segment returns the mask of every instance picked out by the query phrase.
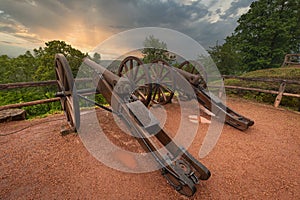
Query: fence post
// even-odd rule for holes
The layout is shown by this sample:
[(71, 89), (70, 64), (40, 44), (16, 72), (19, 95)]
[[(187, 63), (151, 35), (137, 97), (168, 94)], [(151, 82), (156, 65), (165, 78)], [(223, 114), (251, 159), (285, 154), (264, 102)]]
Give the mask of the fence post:
[(286, 82), (284, 81), (280, 84), (279, 91), (279, 92), (276, 98), (274, 103), (274, 107), (276, 107), (276, 109), (279, 105), (281, 101), (286, 85)]
[(225, 90), (224, 83), (225, 79), (226, 78), (222, 77), (222, 81), (220, 85), (218, 93), (218, 97), (221, 99), (223, 97), (223, 93)]

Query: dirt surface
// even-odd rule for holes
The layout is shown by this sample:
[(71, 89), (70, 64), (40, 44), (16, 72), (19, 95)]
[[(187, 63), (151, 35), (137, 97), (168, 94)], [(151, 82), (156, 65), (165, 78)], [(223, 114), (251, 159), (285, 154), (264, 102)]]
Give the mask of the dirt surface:
[[(110, 168), (95, 159), (85, 148), (78, 135), (71, 134), (64, 136), (60, 135), (61, 126), (65, 124), (65, 119), (63, 115), (54, 115), (46, 118), (27, 121), (10, 122), (0, 124), (0, 134), (6, 134), (19, 131), (13, 134), (5, 136), (0, 136), (0, 199), (188, 199), (179, 194), (172, 188), (158, 171), (141, 174), (133, 174), (121, 172)], [(255, 124), (243, 133), (229, 126), (224, 126), (222, 134), (217, 144), (211, 153), (203, 159), (198, 158), (198, 154), (207, 125), (203, 124), (189, 150), (191, 154), (200, 161), (211, 171), (212, 175), (210, 179), (199, 183), (196, 194), (190, 199), (300, 199), (300, 114), (238, 99), (230, 99), (228, 105), (236, 111), (254, 120)], [(116, 126), (108, 125), (112, 118), (103, 111), (100, 118), (105, 129), (113, 135), (110, 139), (121, 146), (125, 144), (118, 135), (123, 135)], [(176, 112), (172, 112), (172, 107), (177, 105), (173, 104), (168, 106), (172, 115), (172, 120), (167, 121), (166, 128), (173, 129), (170, 121), (176, 124)], [(135, 146), (135, 142), (126, 141), (126, 146)]]

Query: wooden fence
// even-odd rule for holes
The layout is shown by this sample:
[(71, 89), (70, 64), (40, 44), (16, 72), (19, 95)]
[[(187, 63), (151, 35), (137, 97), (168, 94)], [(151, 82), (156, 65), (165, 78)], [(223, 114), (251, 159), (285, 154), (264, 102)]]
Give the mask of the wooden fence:
[[(272, 83), (280, 83), (280, 85), (277, 91), (271, 90), (262, 89), (258, 88), (251, 88), (247, 87), (233, 86), (225, 85), (224, 87), (229, 89), (233, 89), (242, 90), (259, 92), (271, 94), (275, 94), (278, 96), (275, 98), (274, 105), (276, 107), (278, 107), (280, 104), (281, 100), (283, 96), (293, 97), (300, 98), (300, 94), (286, 93), (285, 90), (287, 84), (292, 84), (299, 85), (300, 88), (300, 81), (298, 80), (290, 80), (271, 78), (256, 78), (240, 77), (236, 76), (224, 75), (223, 78), (226, 79), (235, 79), (247, 81), (261, 82)], [(300, 104), (299, 106), (299, 112), (300, 110)]]
[[(50, 80), (50, 81), (31, 82), (20, 82), (14, 83), (0, 84), (0, 91), (2, 90), (6, 90), (22, 88), (33, 87), (40, 87), (45, 86), (56, 85), (58, 81), (54, 80)], [(61, 100), (60, 99), (59, 97), (55, 97), (55, 98), (44, 99), (33, 101), (21, 103), (4, 105), (5, 106), (0, 106), (0, 111), (3, 110), (15, 108), (19, 108), (27, 106), (37, 105), (40, 104), (49, 103), (57, 101)], [(92, 80), (87, 78), (84, 78), (80, 79), (76, 79), (76, 81), (88, 81)]]
[[(286, 96), (300, 98), (300, 94), (296, 94), (288, 93), (284, 92), (287, 84), (293, 84), (300, 85), (300, 81), (298, 80), (287, 80), (271, 78), (250, 78), (224, 75), (223, 78), (226, 79), (237, 79), (247, 81), (254, 81), (274, 83), (275, 82), (280, 83), (280, 86), (277, 91), (271, 90), (267, 90), (258, 88), (254, 88), (235, 86), (225, 85), (224, 87), (229, 89), (233, 89), (251, 91), (266, 93), (272, 94), (276, 94), (277, 96), (274, 103), (274, 106), (277, 107), (279, 106), (282, 98), (282, 96)], [(39, 87), (44, 86), (55, 85), (57, 81), (53, 80), (49, 80), (51, 81), (31, 82), (24, 82), (14, 83), (0, 84), (0, 90), (7, 90), (20, 88), (33, 87)], [(5, 109), (14, 108), (18, 108), (26, 106), (30, 106), (40, 104), (48, 103), (52, 102), (59, 101), (59, 98), (52, 98), (48, 99), (45, 99), (28, 102), (15, 104), (11, 104), (3, 106), (0, 106), (0, 111)], [(81, 79), (78, 81), (86, 81), (91, 79)]]

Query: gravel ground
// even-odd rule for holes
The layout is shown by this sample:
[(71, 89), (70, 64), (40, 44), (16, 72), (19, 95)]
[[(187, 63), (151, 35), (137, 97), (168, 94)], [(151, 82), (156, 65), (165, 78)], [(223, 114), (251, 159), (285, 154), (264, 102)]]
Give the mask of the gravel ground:
[[(85, 148), (78, 135), (72, 134), (64, 136), (60, 135), (61, 126), (65, 124), (65, 119), (63, 115), (54, 115), (46, 118), (27, 121), (8, 122), (0, 124), (0, 135), (20, 130), (14, 134), (0, 137), (0, 199), (187, 199), (176, 192), (172, 188), (158, 171), (141, 174), (133, 174), (121, 172), (110, 168), (95, 159)], [(254, 120), (255, 124), (243, 133), (229, 126), (224, 126), (222, 134), (217, 144), (211, 153), (202, 160), (197, 156), (202, 143), (203, 135), (209, 125), (203, 124), (189, 150), (192, 155), (203, 163), (211, 171), (212, 175), (210, 179), (199, 183), (196, 194), (190, 199), (300, 199), (300, 114), (293, 112), (239, 99), (228, 99), (228, 105), (236, 111)], [(112, 117), (104, 112), (100, 112), (99, 117), (103, 127), (110, 133), (114, 133), (109, 138), (119, 146), (136, 147), (135, 141), (123, 143), (123, 134), (118, 127), (110, 124)], [(167, 119), (166, 129), (173, 130), (176, 123), (176, 109), (172, 109), (177, 104), (171, 104), (166, 107), (168, 111), (168, 116), (172, 116), (172, 120)]]

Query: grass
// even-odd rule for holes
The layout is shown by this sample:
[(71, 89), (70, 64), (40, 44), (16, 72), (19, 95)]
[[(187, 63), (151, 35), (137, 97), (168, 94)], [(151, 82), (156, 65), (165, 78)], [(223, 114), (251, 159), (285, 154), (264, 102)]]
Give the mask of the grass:
[(285, 79), (296, 80), (300, 80), (300, 68), (293, 67), (290, 67), (286, 68), (275, 68), (260, 70), (249, 72), (243, 75), (242, 76), (242, 77), (255, 78), (276, 78)]
[[(243, 74), (242, 77), (255, 78), (270, 78), (283, 79), (296, 80), (300, 80), (300, 68), (273, 68), (269, 69), (259, 70)], [(232, 96), (239, 96), (243, 98), (253, 100), (270, 104), (273, 104), (277, 95), (258, 92), (240, 90), (232, 89), (226, 89), (227, 95)], [(268, 82), (250, 81), (241, 80), (233, 79), (225, 79), (225, 85), (246, 87), (255, 88), (278, 91), (280, 84), (275, 82), (273, 83)], [(282, 100), (280, 105), (286, 107), (293, 110), (298, 110), (300, 107), (300, 98), (289, 97), (283, 96)], [(300, 85), (292, 84), (287, 84), (285, 90), (286, 93), (300, 94)]]

